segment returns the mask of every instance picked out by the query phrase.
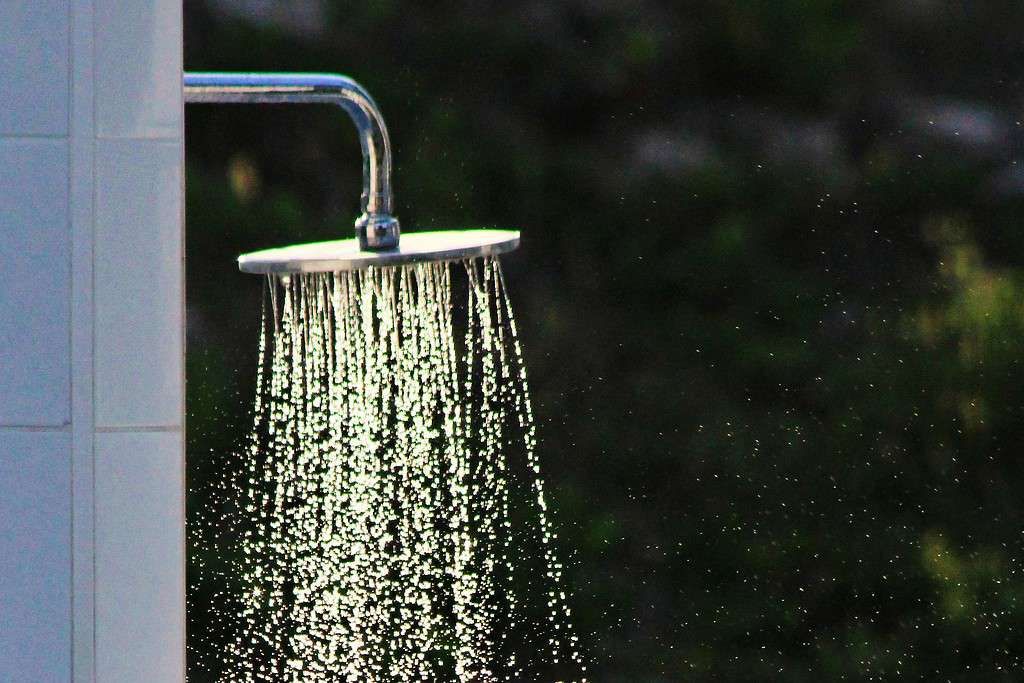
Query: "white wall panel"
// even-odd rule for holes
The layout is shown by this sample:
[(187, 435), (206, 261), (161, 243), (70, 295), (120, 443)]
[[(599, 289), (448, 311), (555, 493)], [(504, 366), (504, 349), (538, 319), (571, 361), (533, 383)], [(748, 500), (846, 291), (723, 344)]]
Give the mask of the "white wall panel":
[(69, 18), (68, 3), (64, 0), (39, 0), (23, 1), (5, 0), (0, 3), (0, 125), (0, 136), (29, 135), (64, 136), (68, 130), (69, 92)]
[(71, 494), (70, 437), (66, 432), (15, 432), (0, 429), (0, 626), (0, 682), (44, 682), (69, 680), (71, 664)]
[(68, 187), (69, 163), (67, 141), (60, 139), (0, 139), (0, 389), (0, 425), (58, 426), (68, 423), (70, 407), (69, 319), (70, 293), (70, 237), (68, 217)]
[(98, 681), (162, 683), (181, 682), (184, 677), (184, 570), (183, 467), (180, 432), (150, 432), (146, 433), (101, 433), (96, 436), (96, 664)]
[(182, 126), (181, 115), (182, 98), (181, 83), (181, 3), (164, 0), (95, 0), (96, 47), (97, 127), (99, 137), (158, 138), (180, 139)]
[(117, 683), (184, 680), (184, 601), (182, 235), (181, 1), (175, 0), (0, 0), (0, 682)]
[(99, 140), (96, 152), (97, 189), (96, 198), (95, 293), (96, 321), (96, 419), (98, 427), (155, 426), (181, 426), (182, 416), (182, 311), (181, 144), (168, 140)]

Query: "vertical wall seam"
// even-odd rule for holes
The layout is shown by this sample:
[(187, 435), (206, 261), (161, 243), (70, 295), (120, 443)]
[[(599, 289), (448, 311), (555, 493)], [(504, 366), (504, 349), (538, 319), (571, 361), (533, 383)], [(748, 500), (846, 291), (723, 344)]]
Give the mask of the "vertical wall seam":
[(95, 682), (97, 678), (97, 644), (96, 595), (97, 564), (96, 557), (96, 480), (95, 475), (96, 465), (95, 448), (96, 400), (95, 356), (96, 340), (95, 328), (96, 312), (95, 293), (96, 289), (95, 272), (95, 250), (97, 191), (95, 155), (96, 145), (95, 141), (96, 131), (97, 110), (95, 93), (96, 75), (95, 70), (96, 58), (95, 39), (96, 33), (95, 10), (92, 0), (88, 0), (90, 12), (90, 81), (93, 95), (90, 102), (90, 116), (92, 124), (90, 135), (93, 152), (91, 160), (92, 188), (91, 186), (92, 208), (89, 230), (93, 247), (90, 256), (90, 290), (92, 294), (90, 305), (91, 334), (90, 375), (91, 381), (90, 426), (93, 446), (90, 488), (91, 492), (91, 516), (92, 520), (91, 535), (92, 608), (91, 613), (91, 681)]
[(70, 105), (68, 115), (70, 175), (71, 269), (71, 343), (72, 519), (72, 680), (76, 683), (94, 683), (96, 678), (95, 665), (95, 584), (94, 435), (94, 392), (93, 369), (94, 331), (93, 260), (94, 243), (93, 228), (95, 198), (94, 165), (94, 133), (93, 16), (91, 0), (76, 0), (69, 4), (69, 73)]
[(180, 421), (181, 425), (181, 489), (180, 493), (181, 545), (181, 574), (183, 582), (181, 598), (182, 614), (181, 670), (187, 675), (187, 574), (188, 570), (187, 549), (188, 545), (187, 536), (187, 418), (186, 408), (187, 402), (187, 314), (186, 251), (187, 229), (185, 220), (186, 186), (185, 145), (185, 105), (183, 91), (184, 63), (184, 2), (178, 2), (179, 32), (177, 46), (178, 53), (177, 66), (177, 77), (180, 109), (178, 126), (180, 151), (180, 187), (179, 200), (180, 226), (180, 262), (179, 275), (180, 279), (181, 363)]
[(76, 62), (74, 52), (76, 40), (76, 24), (73, 6), (70, 2), (67, 7), (68, 36), (66, 46), (67, 56), (66, 87), (68, 105), (66, 109), (67, 158), (68, 164), (67, 189), (67, 229), (70, 236), (68, 258), (69, 295), (68, 300), (68, 351), (70, 355), (68, 366), (68, 409), (71, 453), (68, 460), (70, 520), (68, 541), (70, 562), (69, 583), (69, 613), (71, 622), (69, 627), (68, 657), (71, 681), (75, 681), (76, 591), (76, 534), (75, 525), (76, 511), (75, 478), (77, 449), (75, 429), (75, 364), (74, 305), (76, 298), (75, 273), (75, 257), (79, 243), (75, 233), (75, 193), (74, 181), (75, 155), (72, 122), (76, 96), (74, 72)]

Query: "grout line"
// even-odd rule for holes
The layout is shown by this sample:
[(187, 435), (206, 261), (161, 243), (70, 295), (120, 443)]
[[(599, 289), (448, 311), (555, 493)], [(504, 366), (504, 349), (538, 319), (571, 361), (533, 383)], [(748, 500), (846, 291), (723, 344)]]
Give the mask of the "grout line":
[(150, 135), (125, 135), (105, 134), (97, 135), (95, 140), (102, 141), (146, 141), (163, 142), (180, 144), (181, 138), (168, 133), (161, 133)]
[(0, 425), (0, 432), (27, 432), (31, 433), (36, 432), (69, 432), (71, 429), (71, 423), (67, 422), (59, 425), (24, 425), (18, 424)]
[(76, 22), (75, 11), (69, 3), (66, 9), (67, 31), (66, 54), (66, 105), (65, 131), (67, 171), (66, 184), (65, 214), (68, 239), (67, 266), (67, 338), (68, 342), (67, 373), (68, 388), (67, 403), (69, 422), (68, 485), (68, 557), (69, 561), (68, 584), (68, 676), (75, 681), (76, 600), (77, 568), (76, 534), (77, 500), (76, 485), (77, 453), (81, 446), (76, 443), (81, 425), (71, 423), (75, 416), (75, 304), (76, 297), (75, 282), (77, 241), (75, 231), (76, 218), (75, 213), (75, 154), (73, 132), (76, 94), (74, 72), (75, 66)]
[(34, 140), (70, 140), (70, 134), (44, 133), (7, 134), (0, 133), (0, 142), (5, 141), (14, 141), (23, 140), (27, 141)]
[(72, 136), (76, 94), (74, 89), (75, 47), (75, 12), (69, 4), (66, 9), (67, 28), (66, 59), (67, 66), (65, 88), (66, 95), (65, 128), (66, 171), (65, 226), (67, 233), (67, 270), (66, 274), (67, 300), (67, 377), (68, 387), (66, 408), (69, 421), (68, 486), (68, 608), (68, 674), (74, 682), (75, 675), (76, 587), (78, 583), (76, 561), (76, 524), (77, 510), (76, 475), (78, 452), (81, 448), (80, 440), (81, 426), (75, 418), (76, 410), (75, 380), (76, 370), (76, 342), (75, 310), (77, 294), (75, 282), (76, 264), (76, 253), (79, 246), (75, 229), (76, 221), (75, 141)]
[(69, 106), (70, 159), (72, 262), (71, 286), (73, 306), (71, 319), (72, 401), (73, 440), (72, 449), (72, 620), (71, 628), (72, 678), (73, 683), (95, 683), (97, 676), (96, 662), (95, 451), (95, 384), (94, 380), (95, 316), (94, 288), (95, 140), (94, 4), (91, 0), (68, 3), (70, 13)]
[(172, 433), (181, 432), (183, 428), (179, 425), (142, 425), (138, 426), (98, 426), (93, 430), (97, 433), (142, 433), (151, 432), (162, 433), (160, 432)]
[(89, 555), (91, 578), (90, 593), (90, 669), (88, 678), (83, 677), (84, 683), (95, 683), (98, 677), (97, 572), (97, 524), (96, 479), (96, 444), (95, 429), (97, 425), (96, 354), (96, 251), (96, 215), (99, 202), (99, 191), (97, 179), (98, 122), (97, 73), (96, 67), (97, 59), (96, 41), (97, 31), (96, 6), (94, 0), (88, 0), (82, 5), (88, 8), (88, 45), (82, 48), (88, 55), (89, 100), (88, 104), (90, 157), (89, 161), (90, 185), (89, 192), (90, 204), (89, 227), (90, 252), (88, 262), (89, 292), (89, 392), (90, 396), (88, 409), (92, 443), (89, 464), (89, 483), (90, 545)]

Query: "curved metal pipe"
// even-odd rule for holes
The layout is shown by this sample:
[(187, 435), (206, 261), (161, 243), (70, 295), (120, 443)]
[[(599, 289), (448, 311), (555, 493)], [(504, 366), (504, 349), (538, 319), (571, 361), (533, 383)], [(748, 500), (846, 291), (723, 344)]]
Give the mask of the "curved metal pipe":
[(186, 103), (326, 103), (338, 105), (347, 112), (357, 129), (363, 156), (363, 190), (361, 200), (362, 215), (356, 220), (355, 226), (361, 249), (372, 250), (393, 249), (399, 245), (400, 223), (391, 213), (393, 209), (391, 178), (392, 159), (390, 139), (379, 108), (364, 88), (352, 79), (336, 74), (294, 73), (184, 73), (184, 98)]

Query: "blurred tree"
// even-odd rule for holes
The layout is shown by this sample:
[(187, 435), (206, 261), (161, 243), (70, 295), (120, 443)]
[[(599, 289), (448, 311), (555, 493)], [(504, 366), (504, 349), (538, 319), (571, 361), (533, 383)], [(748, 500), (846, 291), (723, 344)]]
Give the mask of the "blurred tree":
[[(398, 211), (406, 226), (518, 225), (524, 232), (524, 249), (506, 260), (533, 379), (542, 446), (583, 637), (594, 659), (594, 681), (893, 679), (1014, 680), (1022, 669), (1024, 470), (1018, 451), (1024, 432), (1024, 233), (1017, 228), (1024, 204), (1020, 102), (1024, 6), (1002, 0), (981, 5), (927, 1), (861, 5), (832, 2), (483, 1), (316, 3), (322, 23), (289, 21), (289, 9), (252, 15), (253, 2), (186, 1), (186, 67), (193, 70), (341, 70), (364, 82), (382, 106), (395, 139)], [(197, 511), (222, 460), (246, 431), (255, 360), (259, 281), (233, 272), (234, 255), (263, 246), (348, 233), (359, 190), (358, 147), (346, 122), (331, 111), (197, 108), (188, 117), (189, 429), (190, 515)], [(231, 589), (193, 535), (189, 618), (191, 652), (218, 646), (208, 606)]]

